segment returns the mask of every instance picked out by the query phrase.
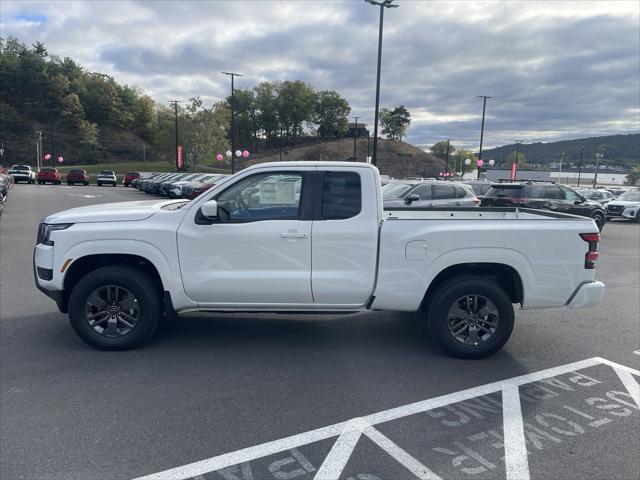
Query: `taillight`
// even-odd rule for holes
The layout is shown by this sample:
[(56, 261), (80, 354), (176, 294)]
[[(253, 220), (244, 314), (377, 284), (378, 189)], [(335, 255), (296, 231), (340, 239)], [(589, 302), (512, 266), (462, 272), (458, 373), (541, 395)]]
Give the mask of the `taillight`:
[(585, 256), (585, 269), (595, 269), (596, 266), (595, 263), (599, 258), (599, 245), (600, 237), (599, 233), (581, 233), (580, 236), (585, 242), (588, 242), (588, 250)]

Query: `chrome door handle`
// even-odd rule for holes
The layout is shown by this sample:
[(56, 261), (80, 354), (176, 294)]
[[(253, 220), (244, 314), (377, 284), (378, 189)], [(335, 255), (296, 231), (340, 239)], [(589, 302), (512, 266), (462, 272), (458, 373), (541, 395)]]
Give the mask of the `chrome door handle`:
[(309, 234), (302, 232), (282, 232), (280, 235), (281, 238), (307, 238)]

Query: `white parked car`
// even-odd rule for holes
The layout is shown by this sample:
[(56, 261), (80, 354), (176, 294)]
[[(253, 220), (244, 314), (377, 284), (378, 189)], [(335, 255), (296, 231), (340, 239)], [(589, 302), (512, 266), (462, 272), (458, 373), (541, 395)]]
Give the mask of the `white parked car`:
[(117, 184), (117, 178), (114, 171), (108, 170), (101, 170), (97, 175), (96, 181), (97, 185), (101, 187), (101, 186), (105, 184), (111, 184), (114, 188)]
[(614, 218), (624, 218), (640, 222), (640, 191), (635, 190), (623, 193), (614, 200), (610, 201), (606, 206), (606, 210), (607, 220), (610, 220)]
[(68, 313), (74, 331), (87, 343), (100, 349), (119, 350), (139, 346), (153, 334), (163, 315), (192, 311), (265, 312), (300, 314), (334, 313), (340, 314), (371, 310), (416, 312), (448, 353), (465, 358), (482, 358), (498, 350), (507, 342), (514, 325), (514, 303), (528, 309), (547, 307), (584, 307), (598, 304), (604, 296), (605, 284), (594, 280), (600, 234), (593, 219), (560, 213), (525, 209), (418, 210), (407, 208), (383, 210), (378, 170), (369, 164), (341, 162), (280, 162), (255, 165), (222, 180), (194, 200), (139, 201), (80, 207), (50, 215), (39, 226), (34, 256), (36, 287), (55, 300), (61, 312)]
[(32, 170), (31, 166), (25, 165), (13, 165), (8, 172), (13, 178), (14, 183), (18, 183), (22, 181), (29, 183), (35, 183), (36, 179), (36, 171)]

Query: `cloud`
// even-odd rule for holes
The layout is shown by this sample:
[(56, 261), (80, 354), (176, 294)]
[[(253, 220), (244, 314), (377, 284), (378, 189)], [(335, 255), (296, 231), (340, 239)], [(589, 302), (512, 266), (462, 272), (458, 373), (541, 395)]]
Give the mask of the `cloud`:
[[(640, 130), (640, 7), (638, 2), (431, 2), (399, 0), (400, 8), (385, 11), (381, 106), (405, 105), (414, 116), (407, 140), (424, 145), (447, 138), (469, 148), (478, 148), (482, 106), (478, 95), (488, 95), (485, 140), (486, 147), (522, 140), (544, 141), (588, 135), (636, 132)], [(372, 125), (376, 70), (378, 9), (359, 1), (162, 1), (38, 2), (3, 0), (0, 24), (3, 36), (12, 35), (29, 44), (42, 40), (52, 54), (72, 57), (91, 70), (109, 73), (121, 82), (139, 86), (159, 102), (199, 95), (210, 103), (228, 95), (229, 82), (219, 71), (237, 71), (245, 75), (238, 79), (238, 88), (249, 88), (264, 80), (304, 79), (318, 89), (335, 89), (349, 100), (356, 114)]]

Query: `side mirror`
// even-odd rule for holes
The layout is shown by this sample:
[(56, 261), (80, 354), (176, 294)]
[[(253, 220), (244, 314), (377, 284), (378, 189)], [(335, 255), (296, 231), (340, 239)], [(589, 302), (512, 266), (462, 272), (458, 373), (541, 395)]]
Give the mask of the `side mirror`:
[(420, 200), (420, 196), (416, 194), (409, 194), (404, 198), (404, 202), (408, 205), (409, 205), (414, 201)]
[(209, 200), (202, 205), (201, 208), (202, 215), (210, 219), (214, 219), (218, 217), (218, 205), (216, 200)]

